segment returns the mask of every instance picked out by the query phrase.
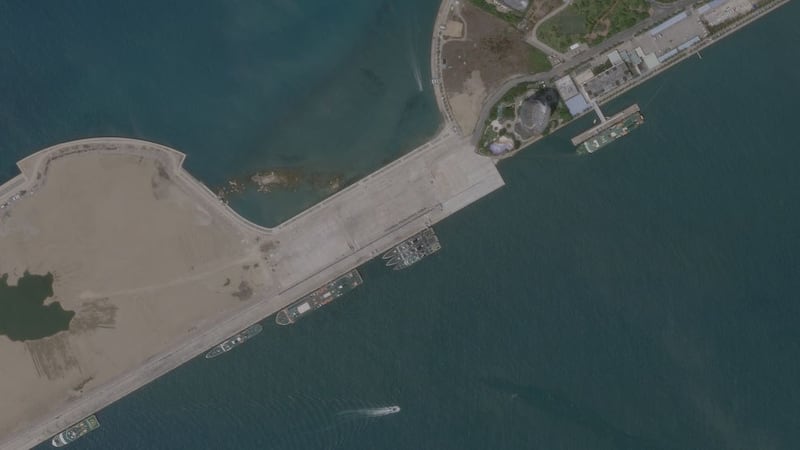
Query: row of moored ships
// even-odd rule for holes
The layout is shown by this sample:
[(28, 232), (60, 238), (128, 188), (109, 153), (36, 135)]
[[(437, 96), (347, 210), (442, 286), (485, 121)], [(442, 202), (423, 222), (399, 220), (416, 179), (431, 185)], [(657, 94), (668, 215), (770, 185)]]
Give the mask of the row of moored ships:
[[(276, 322), (280, 325), (287, 325), (295, 322), (306, 315), (338, 298), (362, 284), (363, 280), (358, 270), (352, 270), (310, 293), (279, 312), (276, 316)], [(426, 229), (404, 241), (387, 252), (383, 257), (387, 265), (395, 270), (406, 268), (442, 248), (431, 227)], [(51, 439), (51, 444), (56, 447), (62, 447), (97, 429), (101, 425), (94, 414), (67, 428)], [(219, 356), (239, 346), (260, 333), (264, 329), (260, 324), (256, 324), (225, 340), (208, 351), (204, 357), (210, 359)]]

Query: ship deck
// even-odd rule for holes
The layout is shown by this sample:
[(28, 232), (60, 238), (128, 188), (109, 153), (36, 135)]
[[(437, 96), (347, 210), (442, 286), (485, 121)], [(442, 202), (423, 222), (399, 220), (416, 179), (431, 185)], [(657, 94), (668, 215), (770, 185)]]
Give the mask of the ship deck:
[[(468, 140), (446, 129), (425, 144), (275, 228), (263, 228), (240, 217), (182, 168), (183, 154), (155, 143), (119, 138), (98, 138), (60, 144), (37, 153), (18, 163), (22, 173), (0, 189), (0, 205), (24, 189), (28, 194), (12, 202), (0, 217), (4, 232), (0, 237), (0, 273), (8, 273), (11, 284), (27, 269), (34, 273), (70, 273), (54, 282), (55, 299), (67, 310), (77, 312), (69, 331), (33, 342), (0, 341), (0, 355), (7, 370), (0, 385), (0, 448), (29, 448), (201, 354), (228, 337), (287, 306), (306, 293), (365, 262), (504, 185), (493, 161), (476, 154)], [(141, 226), (141, 217), (148, 217), (148, 226)], [(81, 386), (82, 394), (75, 396), (75, 386)]]
[(640, 112), (640, 109), (638, 104), (633, 104), (622, 111), (607, 119), (607, 121), (600, 124), (587, 130), (572, 138), (571, 141), (574, 146), (579, 146), (584, 142), (596, 136), (620, 122), (632, 114)]

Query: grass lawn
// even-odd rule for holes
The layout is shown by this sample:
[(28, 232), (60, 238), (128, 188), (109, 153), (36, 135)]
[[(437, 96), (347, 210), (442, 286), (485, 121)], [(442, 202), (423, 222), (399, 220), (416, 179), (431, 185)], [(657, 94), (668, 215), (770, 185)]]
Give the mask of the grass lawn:
[(572, 5), (543, 24), (538, 30), (537, 37), (546, 44), (562, 52), (566, 51), (570, 45), (581, 40), (587, 32), (586, 21), (577, 9)]
[(502, 108), (501, 112), (500, 117), (505, 120), (510, 120), (514, 119), (515, 115), (515, 111), (513, 106), (509, 106)]
[(549, 71), (552, 67), (545, 53), (538, 49), (531, 47), (529, 51), (529, 68), (530, 72), (537, 73)]
[(590, 45), (596, 45), (614, 34), (631, 27), (649, 16), (647, 0), (575, 0), (573, 4), (541, 26), (538, 31), (538, 38), (552, 47), (560, 51), (566, 51), (571, 44), (578, 42), (585, 42)]

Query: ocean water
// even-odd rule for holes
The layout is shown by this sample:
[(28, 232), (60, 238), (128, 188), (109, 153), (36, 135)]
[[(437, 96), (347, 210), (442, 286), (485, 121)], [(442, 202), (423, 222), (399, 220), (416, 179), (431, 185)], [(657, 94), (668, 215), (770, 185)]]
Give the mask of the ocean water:
[[(214, 361), (196, 359), (98, 413), (102, 427), (74, 444), (74, 448), (165, 449), (183, 448), (356, 449), (794, 449), (800, 447), (800, 316), (798, 262), (800, 247), (800, 137), (794, 129), (798, 116), (794, 87), (800, 83), (800, 66), (789, 57), (800, 42), (800, 4), (794, 2), (604, 107), (613, 112), (635, 101), (641, 105), (648, 121), (631, 135), (591, 157), (574, 156), (568, 138), (590, 124), (589, 117), (558, 132), (500, 165), (507, 186), (435, 227), (445, 249), (406, 271), (391, 272), (376, 261), (361, 268), (366, 284), (291, 327), (277, 327), (269, 318), (261, 337)], [(65, 138), (109, 130), (105, 117), (137, 117), (139, 136), (168, 143), (190, 153), (189, 169), (209, 184), (263, 162), (297, 154), (297, 165), (338, 163), (354, 170), (404, 151), (438, 126), (435, 114), (406, 120), (404, 134), (384, 103), (361, 118), (375, 124), (374, 140), (393, 148), (348, 147), (333, 138), (326, 147), (293, 146), (260, 118), (281, 116), (287, 105), (278, 102), (243, 112), (264, 114), (245, 123), (225, 117), (239, 93), (244, 104), (254, 98), (232, 86), (229, 94), (205, 93), (206, 105), (175, 105), (157, 96), (120, 94), (102, 115), (61, 114), (78, 95), (50, 87), (52, 82), (86, 87), (77, 75), (67, 84), (57, 72), (71, 67), (54, 55), (55, 61), (28, 62), (37, 71), (36, 88), (1, 85), (8, 97), (25, 88), (36, 97), (37, 113), (26, 114), (28, 102), (3, 103), (2, 140), (3, 162), (27, 153), (16, 146), (25, 142), (30, 150)], [(437, 5), (427, 2), (340, 2), (326, 10), (325, 1), (274, 2), (262, 16), (247, 14), (236, 24), (257, 28), (276, 11), (327, 11), (317, 16), (299, 14), (280, 51), (265, 43), (262, 51), (285, 54), (285, 64), (328, 64), (311, 98), (341, 98), (346, 104), (330, 103), (329, 130), (350, 129), (353, 118), (346, 113), (361, 94), (347, 74), (381, 70), (399, 54), (378, 56), (380, 47), (396, 45), (397, 33), (375, 33), (376, 21), (398, 31), (408, 16), (429, 24)], [(417, 90), (416, 80), (400, 62), (406, 78), (385, 76), (385, 93)], [(218, 20), (220, 3), (200, 3), (186, 9), (188, 16)], [(343, 412), (399, 404), (401, 413), (375, 418)], [(232, 145), (222, 154), (217, 147), (226, 142), (244, 143), (256, 135), (269, 142), (286, 142), (287, 148)], [(98, 21), (77, 13), (65, 22), (78, 34)], [(203, 51), (207, 71), (217, 70), (229, 53)], [(235, 205), (247, 216), (269, 220), (262, 205)], [(336, 22), (336, 34), (319, 32), (318, 42), (303, 34)], [(429, 26), (412, 33), (425, 48)], [(364, 46), (374, 50), (374, 58), (356, 63)], [(387, 22), (385, 12), (402, 4), (407, 8)], [(318, 113), (312, 100), (294, 111)], [(227, 3), (226, 8), (256, 8), (255, 3)], [(261, 82), (295, 84), (298, 72), (289, 78)], [(433, 104), (426, 86), (419, 105)], [(165, 73), (164, 95), (175, 89)], [(184, 25), (183, 32), (198, 33), (198, 26)], [(120, 53), (116, 63), (135, 65)], [(232, 128), (209, 126), (218, 120)], [(13, 71), (3, 63), (4, 78)]]
[[(7, 178), (17, 173), (15, 163), (22, 157), (44, 147), (68, 140), (101, 135), (119, 135), (156, 141), (188, 153), (186, 168), (212, 187), (222, 186), (228, 179), (246, 177), (258, 170), (289, 168), (337, 175), (347, 183), (421, 144), (438, 129), (438, 113), (430, 84), (430, 37), (438, 2), (434, 0), (377, 1), (372, 0), (310, 1), (283, 0), (191, 1), (169, 2), (146, 0), (122, 4), (97, 0), (79, 2), (0, 1), (0, 177)], [(328, 195), (303, 185), (295, 191), (248, 195), (232, 198), (232, 205), (249, 219), (268, 225), (279, 223)]]

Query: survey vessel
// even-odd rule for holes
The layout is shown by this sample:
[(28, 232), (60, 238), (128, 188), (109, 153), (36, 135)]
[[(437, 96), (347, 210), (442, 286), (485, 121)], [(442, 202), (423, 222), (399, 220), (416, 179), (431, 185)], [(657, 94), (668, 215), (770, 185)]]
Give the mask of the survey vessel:
[(71, 426), (52, 438), (51, 445), (55, 447), (62, 447), (99, 428), (100, 424), (95, 415), (88, 416), (79, 422)]
[(206, 353), (205, 358), (210, 359), (229, 351), (245, 342), (258, 334), (262, 331), (262, 327), (260, 324), (256, 324), (227, 339), (214, 347)]
[(441, 249), (441, 245), (437, 237), (432, 228), (427, 228), (418, 233), (399, 244), (384, 254), (382, 258), (386, 261), (386, 265), (396, 270), (404, 269), (410, 266)]
[(304, 316), (332, 301), (340, 297), (363, 283), (361, 276), (355, 269), (339, 277), (305, 296), (279, 312), (276, 316), (276, 323), (280, 325), (287, 325), (295, 322)]

